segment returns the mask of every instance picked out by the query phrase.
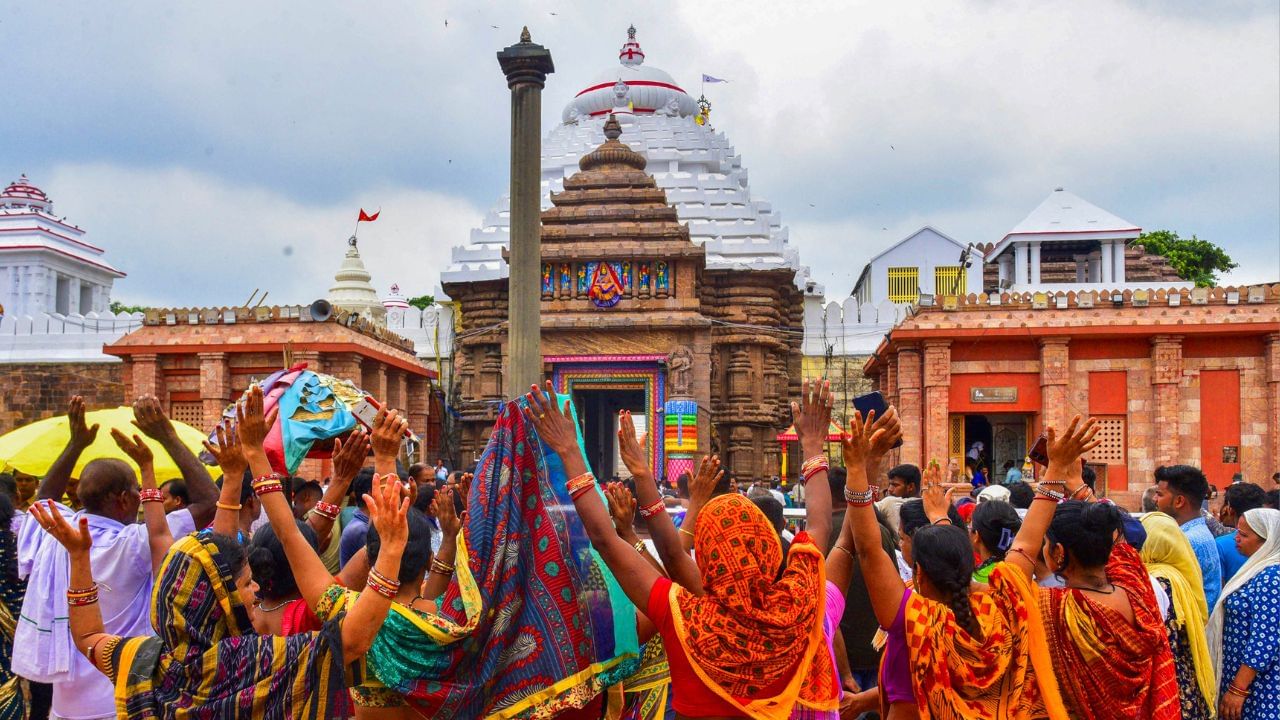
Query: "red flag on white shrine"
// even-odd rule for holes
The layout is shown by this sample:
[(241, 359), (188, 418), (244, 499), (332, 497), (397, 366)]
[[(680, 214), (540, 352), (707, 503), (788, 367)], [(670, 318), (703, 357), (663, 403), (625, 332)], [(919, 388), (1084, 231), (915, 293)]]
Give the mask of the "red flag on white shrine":
[(380, 214), (380, 209), (372, 214), (369, 214), (361, 208), (359, 213), (358, 222), (375, 222)]

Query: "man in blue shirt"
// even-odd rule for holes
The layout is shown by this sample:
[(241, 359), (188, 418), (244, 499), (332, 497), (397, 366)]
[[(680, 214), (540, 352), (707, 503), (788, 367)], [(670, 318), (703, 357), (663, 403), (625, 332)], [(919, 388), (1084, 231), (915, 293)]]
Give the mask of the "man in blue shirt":
[[(1218, 518), (1225, 525), (1234, 529), (1242, 515), (1249, 510), (1264, 507), (1266, 493), (1260, 486), (1253, 483), (1240, 482), (1229, 485), (1225, 492), (1223, 505)], [(1235, 544), (1236, 532), (1234, 531), (1216, 538), (1222, 570), (1222, 580), (1224, 584), (1243, 566), (1247, 558), (1238, 551)]]
[(363, 468), (352, 482), (351, 490), (355, 498), (356, 509), (351, 521), (346, 524), (342, 531), (339, 548), (339, 563), (343, 566), (362, 548), (366, 547), (366, 537), (369, 526), (369, 519), (363, 497), (372, 491), (372, 480), (374, 473), (372, 468)]
[(1209, 493), (1209, 487), (1206, 477), (1199, 469), (1186, 465), (1160, 466), (1155, 472), (1157, 487), (1155, 498), (1157, 508), (1175, 519), (1190, 542), (1202, 571), (1203, 586), (1209, 609), (1215, 606), (1222, 587), (1222, 570), (1216, 542), (1201, 512), (1202, 505)]

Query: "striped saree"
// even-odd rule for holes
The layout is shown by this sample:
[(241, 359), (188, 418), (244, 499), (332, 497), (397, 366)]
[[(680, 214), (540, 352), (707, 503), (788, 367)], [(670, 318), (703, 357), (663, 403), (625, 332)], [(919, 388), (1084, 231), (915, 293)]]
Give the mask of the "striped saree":
[(329, 717), (328, 700), (344, 684), (338, 617), (319, 632), (284, 637), (255, 635), (226, 563), (210, 540), (208, 530), (179, 539), (165, 558), (152, 597), (152, 622), (158, 636), (124, 639), (114, 654), (117, 715), (128, 720), (170, 719), (177, 720), (231, 720), (303, 718), (313, 720)]

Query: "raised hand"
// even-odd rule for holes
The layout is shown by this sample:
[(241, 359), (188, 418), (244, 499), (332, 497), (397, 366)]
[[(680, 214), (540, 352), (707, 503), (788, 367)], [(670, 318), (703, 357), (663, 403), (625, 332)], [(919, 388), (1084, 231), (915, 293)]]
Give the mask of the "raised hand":
[(881, 439), (885, 436), (886, 430), (881, 424), (875, 422), (875, 413), (873, 409), (864, 420), (859, 411), (855, 411), (849, 420), (849, 426), (843, 435), (841, 442), (842, 453), (846, 468), (853, 467), (863, 467), (867, 459), (872, 457), (875, 450), (881, 444)]
[(445, 486), (437, 491), (432, 501), (431, 510), (438, 522), (445, 537), (455, 537), (465, 523), (466, 512), (459, 516), (455, 511), (454, 492), (451, 487)]
[(799, 402), (792, 401), (791, 405), (794, 424), (799, 442), (807, 455), (819, 453), (825, 444), (830, 424), (833, 401), (829, 382), (825, 380), (806, 380), (802, 384), (802, 394)]
[(630, 411), (625, 410), (619, 413), (618, 426), (619, 453), (625, 465), (632, 475), (641, 478), (652, 479), (652, 473), (647, 456), (636, 433), (634, 422)]
[(621, 483), (611, 483), (604, 488), (610, 514), (620, 535), (631, 532), (633, 528), (637, 505), (636, 501), (626, 486)]
[(559, 456), (578, 451), (577, 432), (569, 407), (570, 400), (566, 398), (562, 407), (549, 379), (546, 383), (546, 394), (536, 385), (531, 386), (531, 391), (526, 394), (527, 405), (523, 408), (526, 416), (534, 426), (541, 440), (545, 443)]
[(402, 441), (408, 427), (408, 420), (396, 410), (383, 408), (377, 414), (370, 439), (375, 458), (380, 457), (393, 459), (399, 455)]
[(941, 471), (936, 459), (931, 461), (922, 475), (922, 486), (921, 497), (925, 512), (932, 523), (948, 517), (948, 510), (952, 502), (953, 487), (944, 488), (944, 484), (941, 481)]
[(410, 505), (410, 500), (399, 482), (385, 482), (380, 488), (375, 488), (372, 493), (363, 496), (370, 519), (377, 530), (383, 546), (393, 549), (397, 552), (402, 551), (407, 542), (408, 534), (407, 512)]
[(155, 396), (146, 395), (138, 398), (133, 405), (134, 417), (133, 424), (149, 437), (158, 442), (164, 442), (176, 439), (176, 432), (171, 422), (162, 409), (159, 401)]
[(76, 527), (72, 526), (55, 507), (53, 501), (46, 501), (46, 505), (42, 507), (41, 502), (36, 502), (31, 505), (30, 510), (42, 528), (48, 532), (74, 556), (87, 555), (92, 545), (92, 541), (88, 527), (88, 519), (82, 515)]
[(82, 397), (78, 395), (71, 398), (68, 411), (68, 419), (70, 430), (70, 444), (80, 450), (88, 448), (96, 439), (99, 425), (87, 426), (85, 405)]
[(371, 447), (369, 435), (362, 427), (358, 427), (348, 435), (346, 442), (339, 439), (335, 439), (332, 458), (333, 466), (333, 481), (349, 484), (356, 476), (364, 465)]
[(689, 490), (691, 503), (701, 505), (710, 500), (714, 492), (724, 475), (719, 458), (715, 455), (708, 455), (701, 459), (697, 473), (689, 485)]
[(458, 483), (458, 490), (460, 494), (462, 502), (465, 506), (466, 501), (469, 496), (471, 486), (474, 479), (474, 473), (462, 473)]
[(222, 471), (225, 483), (228, 478), (241, 479), (248, 465), (241, 442), (240, 435), (232, 426), (230, 419), (225, 419), (215, 427), (216, 444), (212, 443), (207, 439), (203, 441), (204, 447), (215, 459)]
[(1082, 456), (1100, 444), (1101, 440), (1095, 438), (1099, 430), (1096, 418), (1090, 418), (1081, 424), (1081, 415), (1076, 415), (1060, 437), (1052, 427), (1048, 428), (1046, 433), (1047, 441), (1046, 447), (1050, 464), (1064, 471), (1070, 471), (1070, 466), (1077, 464)]
[[(870, 424), (870, 430), (867, 434), (871, 437), (871, 445), (868, 459), (877, 462), (885, 456), (902, 437), (903, 433), (900, 419), (895, 406), (890, 406), (883, 416), (875, 417), (873, 412), (869, 414), (864, 425)], [(876, 433), (880, 430), (884, 431), (880, 433)]]
[(112, 438), (120, 449), (127, 455), (142, 469), (153, 467), (154, 460), (152, 451), (136, 433), (130, 438), (116, 428), (111, 428), (111, 434)]
[(261, 386), (256, 384), (248, 389), (236, 406), (236, 427), (243, 452), (259, 451), (263, 448), (266, 438), (276, 421), (278, 414), (278, 405), (264, 416), (264, 398)]

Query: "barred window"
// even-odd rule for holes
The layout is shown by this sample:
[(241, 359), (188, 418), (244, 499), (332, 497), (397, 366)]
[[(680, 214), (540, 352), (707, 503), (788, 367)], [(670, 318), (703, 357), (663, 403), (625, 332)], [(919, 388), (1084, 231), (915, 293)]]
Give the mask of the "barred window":
[(959, 265), (952, 266), (936, 266), (934, 272), (935, 294), (942, 295), (967, 295), (966, 284), (967, 274), (964, 267)]
[(185, 423), (201, 430), (204, 426), (203, 417), (203, 403), (200, 401), (173, 401), (171, 405), (169, 414), (172, 420)]
[(918, 302), (919, 296), (919, 267), (888, 267), (888, 295), (891, 302), (902, 304)]
[(1099, 417), (1097, 439), (1102, 442), (1087, 455), (1086, 462), (1091, 463), (1113, 465), (1125, 465), (1125, 429), (1125, 420), (1123, 416)]

